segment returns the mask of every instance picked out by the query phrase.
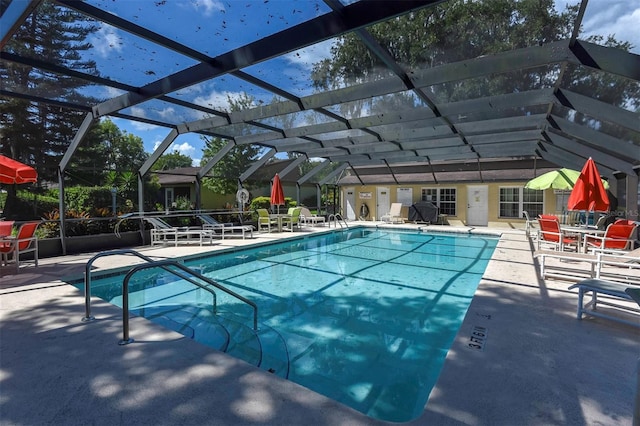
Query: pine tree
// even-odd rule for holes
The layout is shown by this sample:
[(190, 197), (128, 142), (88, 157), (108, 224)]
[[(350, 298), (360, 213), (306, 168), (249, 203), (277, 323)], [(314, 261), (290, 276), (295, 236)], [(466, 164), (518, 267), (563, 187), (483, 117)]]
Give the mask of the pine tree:
[[(0, 153), (37, 167), (40, 180), (57, 180), (56, 169), (84, 117), (86, 112), (21, 99), (0, 97), (0, 123), (2, 143), (0, 147)], [(5, 47), (7, 52), (95, 75), (99, 74), (95, 62), (83, 59), (82, 52), (92, 47), (87, 41), (87, 36), (97, 30), (97, 26), (84, 15), (44, 1), (23, 23)], [(0, 65), (0, 81), (4, 89), (20, 93), (28, 86), (30, 94), (40, 94), (44, 97), (80, 104), (90, 105), (97, 102), (79, 93), (79, 89), (88, 84), (75, 78), (4, 61)]]

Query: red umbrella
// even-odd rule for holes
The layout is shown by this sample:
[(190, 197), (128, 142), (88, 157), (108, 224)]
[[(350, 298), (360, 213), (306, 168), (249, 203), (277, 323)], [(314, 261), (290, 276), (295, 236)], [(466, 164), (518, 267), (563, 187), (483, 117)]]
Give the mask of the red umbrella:
[(283, 188), (278, 174), (276, 173), (273, 179), (273, 183), (272, 184), (270, 201), (271, 205), (283, 205), (285, 204)]
[(596, 165), (590, 157), (585, 164), (573, 188), (568, 200), (568, 210), (605, 211), (609, 211), (609, 199)]
[(37, 181), (37, 174), (36, 170), (29, 166), (5, 156), (0, 155), (0, 183), (11, 184), (33, 183)]

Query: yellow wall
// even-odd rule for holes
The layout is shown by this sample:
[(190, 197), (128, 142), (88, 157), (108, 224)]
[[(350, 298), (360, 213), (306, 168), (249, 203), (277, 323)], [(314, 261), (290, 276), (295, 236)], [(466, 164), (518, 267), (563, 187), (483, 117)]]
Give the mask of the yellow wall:
[[(456, 188), (457, 200), (456, 208), (457, 216), (446, 216), (447, 222), (452, 225), (466, 225), (468, 186), (486, 185), (488, 189), (488, 227), (524, 228), (524, 218), (499, 218), (499, 188), (504, 187), (523, 187), (525, 182), (512, 182), (485, 183), (446, 184), (434, 185), (378, 185), (382, 187), (388, 187), (390, 203), (397, 202), (397, 188), (413, 188), (412, 204), (420, 200), (422, 188)], [(370, 209), (369, 220), (374, 217), (379, 220), (376, 208), (377, 186), (367, 185), (363, 186), (345, 186), (340, 188), (342, 201), (344, 198), (346, 188), (353, 188), (355, 193), (355, 205), (356, 217), (358, 217), (362, 204), (366, 203)], [(555, 212), (556, 207), (554, 191), (551, 189), (544, 192), (544, 212)], [(360, 192), (371, 192), (371, 199), (360, 199)], [(403, 205), (402, 216), (407, 220), (409, 207)]]

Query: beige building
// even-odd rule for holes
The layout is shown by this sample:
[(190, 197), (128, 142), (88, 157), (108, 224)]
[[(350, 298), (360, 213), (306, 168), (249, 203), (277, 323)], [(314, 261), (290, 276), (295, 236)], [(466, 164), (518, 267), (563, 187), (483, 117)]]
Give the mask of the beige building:
[(565, 214), (569, 192), (550, 189), (542, 191), (523, 188), (528, 180), (559, 167), (545, 161), (504, 161), (453, 163), (430, 165), (426, 163), (387, 167), (357, 167), (340, 179), (342, 210), (347, 219), (378, 220), (389, 211), (391, 203), (403, 203), (402, 216), (408, 220), (410, 206), (419, 201), (430, 201), (439, 208), (439, 223), (462, 224), (469, 226), (482, 226), (520, 228), (524, 225), (523, 211), (527, 211), (531, 217), (541, 213)]

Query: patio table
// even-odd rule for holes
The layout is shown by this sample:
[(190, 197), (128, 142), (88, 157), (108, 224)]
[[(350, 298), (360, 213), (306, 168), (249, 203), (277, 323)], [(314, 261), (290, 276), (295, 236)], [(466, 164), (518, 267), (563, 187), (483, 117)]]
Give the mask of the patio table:
[(585, 226), (561, 226), (561, 230), (565, 231), (565, 232), (577, 235), (579, 238), (579, 247), (581, 247), (581, 252), (586, 253), (587, 251), (586, 236), (591, 235), (597, 236), (601, 236), (605, 234), (605, 231), (593, 227)]

